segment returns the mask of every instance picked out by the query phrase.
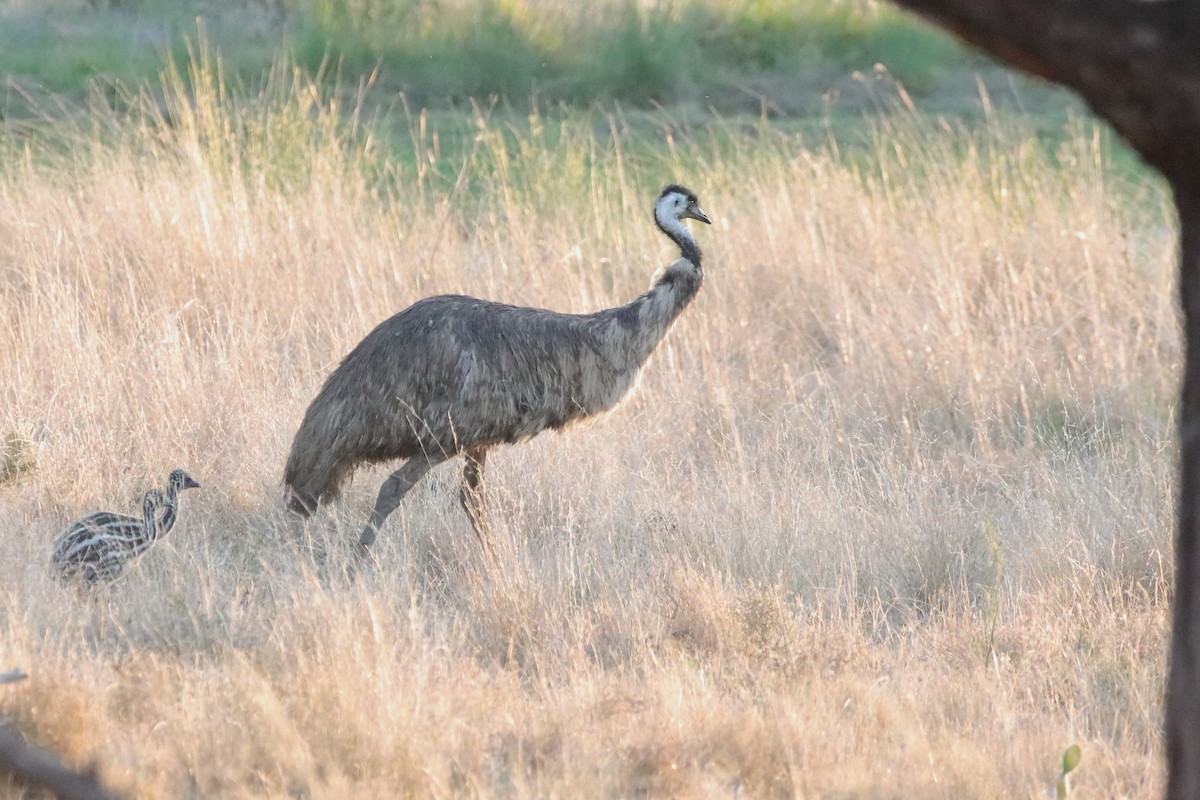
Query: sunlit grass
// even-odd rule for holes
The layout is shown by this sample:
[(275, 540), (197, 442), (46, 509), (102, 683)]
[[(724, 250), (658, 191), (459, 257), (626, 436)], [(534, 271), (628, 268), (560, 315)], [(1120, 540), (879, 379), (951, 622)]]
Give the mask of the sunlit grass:
[[(10, 142), (0, 180), (0, 431), (20, 447), (0, 490), (0, 665), (24, 667), (31, 679), (0, 692), (0, 714), (22, 732), (137, 797), (428, 796), (1032, 796), (1051, 792), (1067, 744), (1082, 743), (1079, 795), (1147, 796), (1161, 790), (1159, 716), (1170, 565), (1173, 400), (1180, 349), (1172, 291), (1172, 240), (1166, 201), (1157, 187), (1113, 187), (1102, 140), (1085, 122), (1065, 130), (1052, 151), (1018, 123), (955, 130), (906, 112), (878, 119), (852, 154), (764, 123), (628, 130), (619, 116), (578, 113), (504, 121), (483, 108), (461, 120), (463, 147), (444, 147), (418, 111), (408, 117), (411, 157), (393, 159), (322, 84), (280, 68), (260, 93), (230, 92), (202, 54), (190, 79), (167, 78), (165, 104), (129, 102)], [(383, 473), (364, 471), (344, 499), (306, 527), (282, 510), (280, 474), (292, 431), (329, 368), (378, 321), (426, 294), (454, 291), (575, 312), (630, 300), (672, 254), (649, 218), (654, 192), (670, 180), (694, 187), (715, 224), (699, 230), (708, 282), (648, 369), (638, 395), (608, 421), (499, 451), (489, 463), (496, 560), (483, 558), (457, 502), (454, 467), (442, 467), (414, 492), (380, 535), (377, 565), (353, 571), (349, 549)], [(99, 508), (125, 510), (177, 465), (205, 484), (186, 498), (179, 525), (119, 583), (85, 601), (48, 577), (49, 543), (75, 515)]]

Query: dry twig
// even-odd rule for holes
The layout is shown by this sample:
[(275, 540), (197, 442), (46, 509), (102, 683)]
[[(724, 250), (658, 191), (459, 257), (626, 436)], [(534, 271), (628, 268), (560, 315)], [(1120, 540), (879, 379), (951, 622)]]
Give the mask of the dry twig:
[(28, 676), (19, 669), (13, 669), (6, 672), (0, 673), (0, 685), (5, 684), (18, 682), (28, 677)]
[[(92, 770), (77, 772), (63, 765), (54, 754), (28, 744), (16, 733), (0, 728), (0, 776), (10, 775), (18, 781), (29, 786), (47, 790), (61, 800), (116, 800), (116, 796), (104, 787)], [(29, 677), (18, 668), (0, 674), (0, 684), (15, 683)]]

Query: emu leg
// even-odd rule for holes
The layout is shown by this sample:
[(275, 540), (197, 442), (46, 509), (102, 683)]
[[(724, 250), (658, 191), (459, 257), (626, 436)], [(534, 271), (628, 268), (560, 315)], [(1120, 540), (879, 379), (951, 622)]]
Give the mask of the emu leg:
[(431, 468), (445, 459), (428, 456), (417, 456), (407, 461), (402, 467), (391, 474), (382, 485), (369, 521), (360, 535), (359, 544), (363, 549), (374, 542), (377, 532), (385, 520), (398, 506), (406, 494)]
[(485, 447), (466, 451), (460, 497), (461, 503), (471, 522), (476, 534), (482, 542), (486, 544), (486, 521), (484, 517), (484, 500), (481, 488), (487, 453)]

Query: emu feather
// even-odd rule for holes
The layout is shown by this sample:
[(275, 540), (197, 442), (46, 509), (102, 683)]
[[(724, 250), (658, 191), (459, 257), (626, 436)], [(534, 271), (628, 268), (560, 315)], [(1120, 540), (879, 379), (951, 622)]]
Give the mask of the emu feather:
[(285, 471), (289, 508), (307, 517), (336, 496), (349, 473), (362, 464), (406, 459), (406, 463), (385, 481), (359, 543), (366, 547), (409, 489), (432, 467), (461, 453), (466, 456), (461, 499), (477, 533), (484, 537), (480, 489), (487, 450), (496, 444), (520, 442), (548, 429), (557, 429), (612, 409), (634, 389), (642, 367), (702, 285), (701, 251), (681, 219), (689, 218), (708, 223), (693, 192), (675, 184), (664, 188), (653, 208), (656, 225), (680, 248), (681, 257), (660, 273), (649, 291), (625, 305), (589, 314), (571, 314), (509, 305), (458, 295), (427, 297), (381, 323), (352, 350), (328, 378), (308, 409), (294, 439)]

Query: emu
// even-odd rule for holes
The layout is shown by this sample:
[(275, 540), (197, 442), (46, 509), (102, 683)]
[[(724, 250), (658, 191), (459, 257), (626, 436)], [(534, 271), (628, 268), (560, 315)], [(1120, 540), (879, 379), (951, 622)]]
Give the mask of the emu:
[(568, 314), (498, 303), (459, 295), (426, 297), (375, 327), (329, 376), (307, 410), (292, 443), (284, 477), (289, 508), (306, 518), (337, 495), (348, 474), (361, 464), (407, 459), (384, 481), (358, 544), (364, 549), (373, 543), (381, 526), (415, 484), (433, 467), (459, 454), (465, 455), (460, 499), (477, 535), (486, 544), (481, 488), (487, 453), (494, 445), (524, 441), (545, 430), (556, 429), (612, 409), (635, 388), (640, 371), (676, 319), (696, 295), (702, 283), (701, 250), (682, 219), (709, 223), (693, 191), (674, 184), (664, 187), (654, 205), (653, 216), (658, 228), (679, 247), (680, 257), (660, 272), (650, 290), (625, 305), (589, 314)]
[(67, 580), (81, 578), (88, 584), (117, 578), (128, 563), (140, 555), (173, 527), (177, 516), (179, 490), (201, 486), (180, 468), (170, 472), (165, 493), (153, 488), (143, 497), (141, 518), (108, 512), (94, 512), (74, 521), (56, 541), (52, 553), (52, 563), (59, 576)]

